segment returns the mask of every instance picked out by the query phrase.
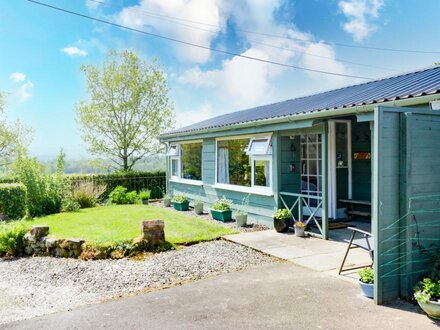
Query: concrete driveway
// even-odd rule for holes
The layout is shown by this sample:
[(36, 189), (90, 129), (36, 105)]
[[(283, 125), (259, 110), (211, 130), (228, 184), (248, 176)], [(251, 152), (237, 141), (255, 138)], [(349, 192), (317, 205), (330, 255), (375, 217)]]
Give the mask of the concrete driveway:
[(276, 263), (239, 272), (230, 273), (213, 278), (142, 295), (84, 307), (77, 310), (49, 315), (28, 320), (4, 325), (3, 329), (239, 329), (391, 329), (438, 329), (438, 325), (424, 315), (418, 312), (418, 308), (400, 301), (390, 306), (377, 306), (370, 300), (361, 296), (357, 286), (349, 282), (341, 281), (326, 274), (307, 269), (291, 263)]

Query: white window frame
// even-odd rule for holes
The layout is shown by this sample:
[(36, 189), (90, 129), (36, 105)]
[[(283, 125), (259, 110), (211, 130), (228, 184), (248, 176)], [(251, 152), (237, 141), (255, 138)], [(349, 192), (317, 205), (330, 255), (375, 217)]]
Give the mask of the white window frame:
[[(271, 136), (261, 136), (257, 137), (252, 137), (249, 143), (248, 147), (246, 151), (246, 154), (250, 156), (263, 156), (268, 155), (272, 153), (271, 146)], [(264, 149), (266, 151), (263, 153), (257, 153), (251, 152), (252, 146), (255, 140), (266, 140), (266, 145)]]
[[(169, 163), (170, 177), (170, 181), (175, 182), (191, 184), (196, 185), (203, 185), (203, 140), (193, 140), (189, 141), (184, 141), (177, 143), (171, 143), (169, 147), (170, 148), (173, 146), (177, 146), (178, 150), (178, 151), (177, 155), (171, 156), (167, 156), (170, 158)], [(202, 179), (200, 180), (188, 179), (182, 178), (182, 166), (183, 166), (181, 158), (182, 154), (181, 149), (181, 145), (186, 144), (192, 144), (195, 143), (202, 143), (202, 156), (200, 165), (202, 170)], [(173, 160), (177, 160), (178, 166), (178, 171), (177, 176), (172, 175), (172, 162)]]
[[(273, 196), (273, 159), (271, 149), (271, 145), (272, 133), (267, 133), (263, 134), (243, 135), (216, 138), (215, 151), (215, 183), (214, 188), (217, 188), (227, 190), (263, 195), (268, 196)], [(249, 144), (245, 151), (249, 156), (250, 161), (251, 165), (251, 186), (244, 186), (231, 184), (219, 183), (218, 180), (218, 143), (222, 141), (230, 140), (234, 140), (236, 139), (250, 139)], [(269, 160), (269, 186), (267, 187), (260, 186), (254, 185), (254, 160)], [(268, 138), (267, 154), (263, 155), (249, 155), (248, 152), (251, 143), (253, 139), (261, 139), (264, 138)]]

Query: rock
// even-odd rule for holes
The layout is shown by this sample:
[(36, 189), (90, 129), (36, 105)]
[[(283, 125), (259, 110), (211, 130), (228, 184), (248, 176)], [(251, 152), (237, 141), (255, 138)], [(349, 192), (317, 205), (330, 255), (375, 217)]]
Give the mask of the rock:
[(45, 244), (46, 248), (47, 248), (51, 249), (56, 247), (58, 245), (59, 241), (58, 239), (52, 238), (46, 238), (45, 240)]
[(33, 249), (29, 246), (25, 246), (24, 251), (25, 254), (28, 255), (32, 255), (33, 253)]
[(144, 243), (148, 245), (153, 246), (159, 245), (165, 243), (164, 225), (164, 221), (162, 220), (152, 220), (148, 221), (142, 221), (141, 226), (141, 227)]
[(35, 237), (29, 232), (25, 234), (23, 239), (25, 244), (31, 244), (36, 242), (37, 241)]
[(41, 238), (47, 236), (49, 232), (49, 226), (40, 225), (40, 226), (32, 226), (29, 232), (32, 236), (38, 239), (39, 238)]

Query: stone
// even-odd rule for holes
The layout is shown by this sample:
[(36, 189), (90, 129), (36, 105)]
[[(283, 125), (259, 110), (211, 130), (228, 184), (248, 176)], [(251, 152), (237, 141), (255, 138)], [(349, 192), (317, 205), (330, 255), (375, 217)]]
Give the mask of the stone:
[(24, 249), (24, 253), (27, 255), (32, 255), (33, 253), (33, 249), (29, 246), (25, 246)]
[(46, 238), (45, 240), (45, 244), (46, 248), (47, 248), (51, 249), (56, 247), (58, 245), (59, 241), (58, 239), (54, 238)]
[(39, 238), (41, 238), (47, 236), (49, 232), (49, 226), (40, 225), (40, 226), (32, 226), (29, 232), (32, 236), (38, 239)]
[(164, 221), (162, 220), (147, 220), (141, 222), (141, 230), (143, 233), (148, 232), (159, 230), (164, 230)]
[(25, 234), (23, 238), (25, 244), (29, 245), (36, 242), (37, 241), (35, 237), (29, 232)]
[(149, 245), (150, 246), (154, 246), (159, 245), (165, 243), (164, 224), (164, 220), (151, 220), (147, 221), (142, 221), (141, 225), (142, 235), (143, 244)]

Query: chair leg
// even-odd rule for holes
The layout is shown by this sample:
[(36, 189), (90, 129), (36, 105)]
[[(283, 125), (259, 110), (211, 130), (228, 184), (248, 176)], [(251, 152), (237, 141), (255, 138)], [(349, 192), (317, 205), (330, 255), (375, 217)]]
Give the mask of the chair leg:
[(347, 257), (350, 249), (351, 249), (352, 243), (354, 239), (356, 233), (357, 232), (353, 231), (350, 241), (345, 254), (339, 270), (338, 275), (340, 275), (343, 269), (343, 267), (345, 263)]

